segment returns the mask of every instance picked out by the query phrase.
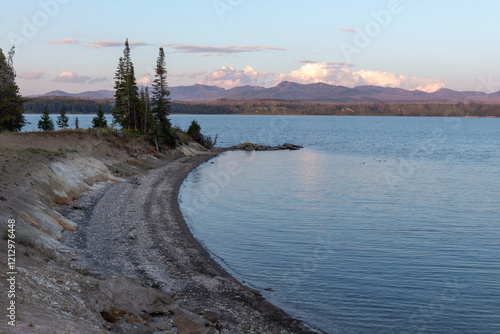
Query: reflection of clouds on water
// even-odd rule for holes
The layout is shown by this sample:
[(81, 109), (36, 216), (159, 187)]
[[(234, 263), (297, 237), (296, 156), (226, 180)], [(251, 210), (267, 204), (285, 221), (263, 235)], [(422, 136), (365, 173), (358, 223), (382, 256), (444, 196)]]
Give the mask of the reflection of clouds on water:
[(312, 150), (306, 150), (308, 149), (298, 152), (297, 156), (299, 180), (303, 190), (299, 195), (310, 199), (316, 196), (316, 192), (323, 192), (325, 189), (325, 185), (321, 180), (327, 175), (326, 164), (327, 159), (325, 155), (319, 152)]

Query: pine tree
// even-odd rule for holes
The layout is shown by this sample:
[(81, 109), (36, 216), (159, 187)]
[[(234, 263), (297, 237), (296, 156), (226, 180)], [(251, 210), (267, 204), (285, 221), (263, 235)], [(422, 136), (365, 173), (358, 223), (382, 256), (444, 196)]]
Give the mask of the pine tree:
[(159, 137), (161, 143), (171, 146), (175, 146), (175, 139), (172, 134), (170, 121), (168, 118), (171, 110), (170, 99), (170, 93), (166, 79), (167, 74), (165, 62), (165, 55), (162, 46), (159, 50), (159, 55), (157, 61), (155, 77), (153, 84), (153, 95), (152, 102), (154, 106), (152, 111), (156, 122), (155, 131), (155, 135)]
[(6, 58), (1, 48), (0, 49), (0, 131), (20, 131), (26, 122), (23, 114), (24, 112), (23, 103), (27, 101), (20, 95), (19, 88), (16, 83), (15, 79), (16, 75), (13, 65), (13, 57), (16, 49), (12, 47), (8, 54), (8, 58)]
[(47, 108), (45, 108), (42, 115), (40, 120), (38, 122), (38, 127), (40, 130), (47, 131), (53, 131), (54, 129), (54, 124), (52, 119), (50, 118), (49, 111)]
[(114, 89), (116, 90), (115, 95), (115, 107), (112, 111), (114, 122), (121, 125), (123, 127), (126, 122), (125, 120), (127, 112), (126, 85), (125, 63), (122, 57), (120, 57), (118, 66), (117, 70), (115, 74), (115, 84)]
[(135, 76), (134, 66), (131, 60), (130, 50), (128, 38), (125, 43), (125, 47), (123, 57), (120, 58), (118, 67), (115, 73), (115, 108), (113, 112), (114, 121), (119, 124), (125, 129), (132, 129), (137, 130), (139, 125), (138, 113), (139, 101), (139, 92)]
[(60, 129), (65, 129), (69, 127), (69, 119), (66, 115), (66, 111), (64, 107), (62, 107), (60, 113), (60, 114), (57, 118), (57, 124)]
[(92, 122), (93, 126), (93, 128), (106, 128), (107, 126), (107, 121), (104, 115), (104, 113), (102, 107), (103, 106), (99, 106), (98, 113), (97, 111), (97, 116), (93, 118)]

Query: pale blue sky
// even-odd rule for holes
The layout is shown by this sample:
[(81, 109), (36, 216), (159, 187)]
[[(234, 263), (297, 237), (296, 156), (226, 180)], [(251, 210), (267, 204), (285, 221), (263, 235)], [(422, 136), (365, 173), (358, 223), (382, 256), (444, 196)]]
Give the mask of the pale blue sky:
[(499, 91), (500, 84), (483, 85), (484, 81), (500, 81), (500, 45), (498, 41), (500, 2), (492, 0), (463, 1), (395, 0), (324, 1), (320, 0), (302, 1), (240, 0), (130, 1), (25, 0), (21, 1), (5, 1), (0, 4), (0, 47), (6, 52), (15, 40), (18, 44), (15, 65), (19, 76), (18, 82), (24, 95), (37, 94), (56, 89), (72, 92), (112, 88), (114, 72), (123, 47), (108, 42), (124, 43), (125, 39), (142, 44), (133, 47), (132, 54), (138, 80), (145, 84), (150, 80), (159, 47), (165, 44), (170, 86), (202, 83), (230, 87), (246, 84), (272, 86), (283, 80), (307, 83), (320, 82), (350, 86), (369, 84), (433, 91), (441, 87), (459, 90)]

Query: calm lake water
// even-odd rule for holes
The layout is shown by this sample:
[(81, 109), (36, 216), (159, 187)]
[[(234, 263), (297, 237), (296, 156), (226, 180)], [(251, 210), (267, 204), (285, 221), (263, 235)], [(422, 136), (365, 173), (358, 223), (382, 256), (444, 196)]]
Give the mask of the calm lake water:
[(306, 146), (302, 151), (280, 152), (229, 152), (201, 166), (186, 179), (181, 190), (181, 207), (194, 234), (232, 275), (259, 290), (271, 301), (292, 315), (330, 333), (500, 333), (500, 119), (349, 117), (179, 116), (173, 116), (173, 123), (186, 127), (194, 117), (201, 124), (204, 134), (219, 135), (219, 145), (226, 146), (248, 141), (274, 145), (289, 142)]
[[(187, 178), (180, 192), (181, 208), (194, 234), (232, 275), (259, 290), (271, 301), (292, 315), (330, 333), (500, 333), (500, 119), (352, 117), (181, 116), (173, 115), (172, 123), (186, 129), (194, 118), (201, 124), (203, 133), (218, 136), (218, 146), (230, 146), (246, 141), (272, 145), (288, 142), (305, 146), (304, 150), (291, 152), (229, 152), (200, 167)], [(81, 128), (90, 127), (93, 115), (78, 115)], [(31, 124), (26, 130), (35, 130), (40, 115), (26, 115)], [(72, 127), (76, 115), (70, 115)]]

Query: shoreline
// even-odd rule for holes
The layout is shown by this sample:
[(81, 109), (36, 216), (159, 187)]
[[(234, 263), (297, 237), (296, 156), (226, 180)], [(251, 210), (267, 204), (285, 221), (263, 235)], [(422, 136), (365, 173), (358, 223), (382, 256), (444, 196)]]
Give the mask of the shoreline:
[[(86, 226), (66, 208), (61, 213), (78, 224), (79, 228), (74, 232), (65, 232), (63, 243), (74, 249), (78, 247), (78, 239), (92, 240), (92, 244), (80, 245), (79, 262), (86, 263), (96, 278), (104, 279), (114, 275), (119, 275), (139, 280), (143, 286), (151, 286), (169, 294), (183, 308), (189, 310), (200, 308), (211, 310), (219, 315), (218, 325), (220, 333), (321, 333), (293, 318), (263, 297), (258, 291), (240, 283), (210, 256), (209, 252), (193, 235), (181, 212), (178, 199), (179, 190), (186, 177), (199, 166), (229, 150), (229, 148), (217, 148), (204, 154), (188, 157), (177, 157), (167, 161), (165, 165), (132, 178), (134, 183), (120, 183), (107, 186), (96, 194), (90, 193), (84, 196), (78, 201), (78, 205), (85, 207), (83, 219), (89, 219), (90, 223)], [(107, 229), (116, 229), (116, 225), (121, 219), (115, 221), (104, 218), (99, 212), (113, 211), (113, 203), (108, 200), (118, 194), (122, 197), (116, 201), (119, 208), (126, 202), (127, 211), (136, 211), (137, 215), (124, 216), (133, 222), (142, 220), (144, 225), (137, 227), (129, 223), (111, 240), (102, 237)], [(107, 246), (112, 256), (99, 259), (94, 258)], [(130, 203), (130, 199), (137, 199), (137, 195), (143, 200)], [(130, 255), (120, 257), (120, 253)], [(84, 249), (87, 253), (81, 258)]]
[[(203, 163), (228, 150), (224, 148), (207, 150), (195, 143), (188, 143), (158, 155), (144, 137), (122, 137), (98, 131), (59, 131), (47, 133), (0, 134), (0, 152), (4, 158), (3, 171), (0, 178), (5, 187), (0, 190), (0, 221), (16, 220), (17, 284), (18, 282), (16, 311), (19, 316), (12, 333), (93, 333), (233, 334), (318, 333), (287, 314), (264, 298), (261, 293), (241, 284), (213, 259), (210, 254), (192, 234), (180, 210), (178, 199), (180, 187), (189, 173)], [(7, 291), (7, 280), (0, 279), (0, 290)], [(7, 239), (1, 238), (0, 248), (7, 250)], [(0, 258), (0, 266), (7, 267), (7, 257)]]
[[(220, 276), (232, 279), (243, 288), (248, 290), (255, 295), (258, 296), (258, 299), (263, 298), (260, 292), (240, 282), (234, 277), (220, 264), (210, 255), (210, 251), (203, 246), (199, 240), (195, 238), (180, 209), (179, 196), (180, 187), (181, 187), (187, 177), (200, 166), (210, 161), (210, 160), (218, 158), (222, 154), (230, 151), (233, 149), (225, 147), (226, 148), (213, 148), (212, 151), (216, 151), (217, 155), (202, 159), (201, 161), (195, 163), (174, 188), (175, 206), (179, 219), (178, 223), (192, 242), (192, 244), (200, 251), (207, 262), (217, 270)], [(276, 312), (278, 316), (287, 322), (291, 322), (294, 328), (297, 324), (302, 333), (323, 333), (319, 330), (313, 328), (299, 320), (296, 319), (289, 315), (280, 308), (264, 298), (261, 304), (268, 304), (272, 307), (266, 311)], [(264, 308), (268, 308), (268, 305), (260, 305)]]

